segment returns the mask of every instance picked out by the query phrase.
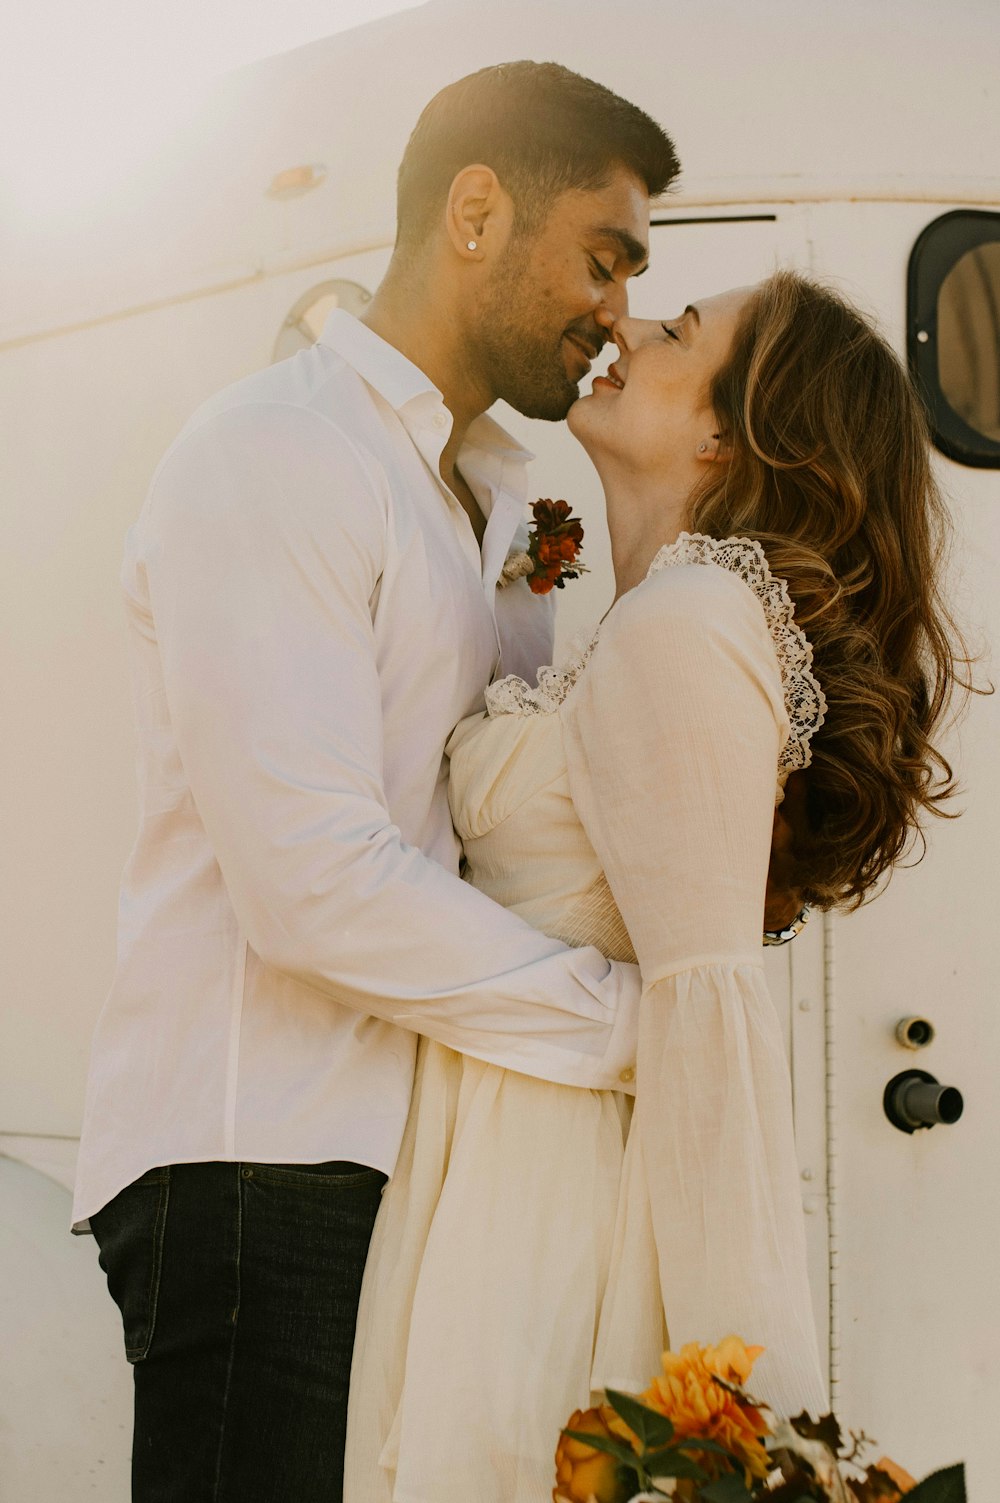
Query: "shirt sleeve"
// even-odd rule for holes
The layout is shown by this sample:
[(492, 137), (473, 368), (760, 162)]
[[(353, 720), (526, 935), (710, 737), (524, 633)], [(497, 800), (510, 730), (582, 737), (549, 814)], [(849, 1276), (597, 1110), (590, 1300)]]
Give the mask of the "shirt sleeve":
[(674, 1351), (688, 1341), (715, 1342), (731, 1332), (767, 1348), (754, 1371), (753, 1390), (783, 1413), (822, 1412), (825, 1400), (811, 1305), (787, 1066), (780, 1027), (764, 978), (760, 938), (779, 752), (788, 731), (777, 661), (760, 604), (740, 578), (715, 566), (689, 565), (663, 570), (618, 604), (563, 712), (572, 794), (633, 940), (644, 984), (640, 1013), (636, 1105), (627, 1151), (611, 1284), (608, 1323), (598, 1342), (599, 1382), (647, 1382), (654, 1369), (638, 1373), (625, 1314), (643, 1277), (656, 1283)]
[(181, 438), (155, 478), (144, 521), (144, 567), (170, 719), (184, 774), (248, 942), (265, 963), (359, 1011), (414, 1030), (481, 1059), (562, 1083), (622, 1089), (619, 1077), (634, 1060), (639, 988), (636, 968), (611, 964), (594, 949), (568, 950), (511, 915), (403, 840), (390, 815), (382, 780), (382, 701), (370, 604), (388, 561), (389, 500), (384, 476), (333, 423), (307, 409), (262, 404), (228, 410)]

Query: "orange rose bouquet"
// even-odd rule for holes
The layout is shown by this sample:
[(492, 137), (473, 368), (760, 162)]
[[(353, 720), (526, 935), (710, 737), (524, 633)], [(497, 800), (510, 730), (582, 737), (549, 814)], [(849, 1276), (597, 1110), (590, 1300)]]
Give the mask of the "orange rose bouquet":
[(652, 1503), (666, 1496), (680, 1503), (899, 1503), (905, 1494), (906, 1503), (967, 1503), (962, 1464), (940, 1470), (919, 1483), (888, 1457), (863, 1467), (859, 1458), (868, 1438), (851, 1436), (849, 1448), (833, 1415), (813, 1421), (807, 1414), (781, 1421), (744, 1389), (761, 1350), (731, 1335), (716, 1346), (685, 1345), (679, 1353), (664, 1352), (661, 1373), (639, 1397), (608, 1390), (605, 1404), (573, 1414), (556, 1450), (555, 1503)]
[(524, 576), (534, 594), (547, 594), (554, 588), (564, 589), (566, 580), (576, 578), (589, 571), (579, 560), (584, 534), (580, 519), (571, 515), (572, 507), (564, 500), (539, 499), (532, 506), (533, 521), (529, 530), (528, 550), (510, 555), (505, 564), (499, 582), (502, 587)]

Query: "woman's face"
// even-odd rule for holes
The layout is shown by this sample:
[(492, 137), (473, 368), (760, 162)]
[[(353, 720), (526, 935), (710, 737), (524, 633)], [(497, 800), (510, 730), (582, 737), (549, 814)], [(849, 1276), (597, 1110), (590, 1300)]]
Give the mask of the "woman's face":
[(612, 337), (620, 352), (606, 377), (594, 378), (592, 393), (576, 402), (569, 412), (569, 427), (601, 469), (601, 459), (613, 459), (634, 473), (655, 473), (715, 457), (718, 426), (709, 398), (712, 380), (731, 355), (739, 320), (752, 294), (752, 288), (740, 288), (690, 304), (681, 316), (662, 322), (622, 318), (613, 325)]

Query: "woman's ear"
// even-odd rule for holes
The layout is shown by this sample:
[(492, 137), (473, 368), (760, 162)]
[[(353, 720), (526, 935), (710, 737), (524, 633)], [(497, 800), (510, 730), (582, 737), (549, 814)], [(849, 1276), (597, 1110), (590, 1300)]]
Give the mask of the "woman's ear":
[(698, 461), (712, 463), (728, 463), (732, 456), (732, 448), (728, 441), (720, 433), (716, 432), (703, 439), (698, 443), (695, 456)]
[(446, 230), (453, 248), (462, 259), (481, 262), (505, 244), (513, 221), (512, 202), (491, 167), (476, 164), (462, 169), (453, 180), (446, 206)]

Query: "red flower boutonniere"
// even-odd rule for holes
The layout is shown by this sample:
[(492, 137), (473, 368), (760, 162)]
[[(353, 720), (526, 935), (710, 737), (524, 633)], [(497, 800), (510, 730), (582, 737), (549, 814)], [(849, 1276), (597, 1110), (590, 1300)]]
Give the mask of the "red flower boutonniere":
[(562, 589), (566, 579), (574, 579), (589, 570), (578, 561), (584, 535), (581, 519), (571, 516), (571, 505), (563, 500), (538, 499), (532, 506), (534, 521), (529, 531), (528, 551), (512, 554), (506, 561), (499, 580), (501, 587), (525, 576), (534, 594), (548, 594), (553, 587)]

